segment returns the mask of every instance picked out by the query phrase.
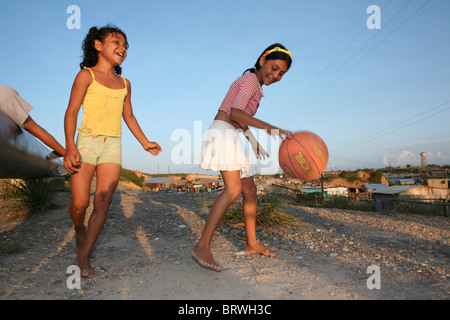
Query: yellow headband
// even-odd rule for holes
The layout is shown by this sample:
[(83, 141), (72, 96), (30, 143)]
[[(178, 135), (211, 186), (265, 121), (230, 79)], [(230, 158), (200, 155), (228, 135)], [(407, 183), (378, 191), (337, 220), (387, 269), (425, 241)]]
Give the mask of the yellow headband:
[(267, 50), (263, 55), (263, 57), (265, 57), (271, 53), (277, 51), (282, 52), (288, 55), (291, 59), (292, 60), (291, 52), (287, 50), (277, 47), (274, 48), (270, 50)]

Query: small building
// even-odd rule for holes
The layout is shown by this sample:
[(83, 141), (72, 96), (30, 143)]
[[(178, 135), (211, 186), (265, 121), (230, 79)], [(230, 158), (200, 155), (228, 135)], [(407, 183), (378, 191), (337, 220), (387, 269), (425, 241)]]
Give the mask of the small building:
[[(358, 201), (362, 200), (360, 195), (362, 191), (361, 192), (362, 188), (356, 187), (349, 187), (348, 190), (348, 197), (350, 201)], [(366, 197), (365, 196), (364, 193), (362, 198)]]
[[(324, 197), (328, 198), (336, 196), (347, 197), (348, 197), (348, 189), (347, 187), (339, 186), (324, 186), (323, 191), (323, 193)], [(322, 194), (322, 188), (320, 187), (313, 187), (309, 188), (305, 188), (296, 190), (298, 193), (309, 194)]]
[(172, 177), (155, 177), (153, 178), (147, 179), (143, 184), (143, 189), (146, 190), (166, 189), (171, 187), (171, 185), (175, 183)]
[(367, 199), (373, 199), (372, 197), (372, 193), (369, 192), (390, 187), (386, 184), (366, 184), (364, 186), (363, 184), (360, 194), (361, 195), (366, 193)]
[(348, 197), (349, 193), (348, 191), (348, 187), (340, 186), (324, 186), (324, 189), (330, 197), (335, 196)]
[(390, 185), (414, 185), (417, 183), (415, 179), (411, 178), (389, 178), (387, 180)]
[(447, 179), (448, 177), (448, 169), (443, 169), (437, 169), (423, 170), (420, 172), (420, 176), (422, 179), (433, 178), (442, 178)]
[(425, 184), (430, 187), (438, 188), (443, 189), (449, 189), (449, 180), (447, 179), (431, 178), (429, 178), (425, 180)]
[(209, 178), (203, 177), (195, 180), (195, 183), (203, 186), (209, 189), (210, 188), (218, 188), (218, 187), (223, 185), (224, 184), (222, 179), (216, 178)]
[(427, 186), (415, 185), (401, 185), (375, 190), (370, 192), (375, 200), (375, 207), (376, 211), (388, 211), (396, 209), (396, 206), (399, 201), (409, 201), (432, 202), (441, 199), (446, 199), (448, 196), (448, 190), (433, 188)]
[(368, 192), (385, 188), (390, 187), (386, 184), (364, 184), (362, 190), (366, 192)]
[(416, 184), (416, 181), (414, 179), (408, 178), (401, 178), (397, 179), (397, 180), (400, 185), (412, 185)]

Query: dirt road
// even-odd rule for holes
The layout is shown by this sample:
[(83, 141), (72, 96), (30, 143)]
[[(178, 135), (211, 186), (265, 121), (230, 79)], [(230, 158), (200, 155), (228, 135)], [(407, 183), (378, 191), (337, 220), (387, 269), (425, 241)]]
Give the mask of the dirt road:
[(80, 288), (67, 288), (75, 283), (66, 269), (75, 262), (74, 233), (67, 210), (70, 194), (66, 192), (58, 193), (55, 199), (59, 208), (17, 220), (5, 219), (7, 210), (2, 208), (0, 226), (0, 248), (19, 248), (18, 253), (0, 255), (0, 297), (4, 300), (31, 299), (92, 300), (120, 299), (191, 300), (330, 300), (416, 299), (433, 300), (450, 299), (450, 219), (442, 217), (430, 217), (400, 214), (384, 214), (300, 207), (285, 201), (284, 210), (299, 219), (289, 225), (258, 229), (258, 238), (277, 253), (277, 258), (244, 255), (244, 242), (239, 238), (243, 230), (239, 225), (221, 224), (213, 240), (213, 252), (217, 260), (225, 270), (218, 273), (201, 268), (192, 259), (190, 253), (201, 233), (209, 208), (217, 194), (161, 193), (146, 192), (120, 185), (115, 194), (107, 222), (93, 251), (92, 265), (98, 269), (97, 277), (90, 279), (81, 279)]

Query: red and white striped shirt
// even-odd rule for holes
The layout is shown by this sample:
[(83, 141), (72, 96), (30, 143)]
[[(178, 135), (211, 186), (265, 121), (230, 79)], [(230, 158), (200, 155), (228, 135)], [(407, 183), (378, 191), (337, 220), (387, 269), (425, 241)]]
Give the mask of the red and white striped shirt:
[(259, 81), (254, 73), (249, 73), (240, 77), (233, 82), (218, 111), (225, 111), (229, 116), (231, 112), (231, 108), (236, 108), (242, 110), (246, 113), (251, 116), (255, 115), (259, 106), (259, 102), (264, 95), (261, 87)]

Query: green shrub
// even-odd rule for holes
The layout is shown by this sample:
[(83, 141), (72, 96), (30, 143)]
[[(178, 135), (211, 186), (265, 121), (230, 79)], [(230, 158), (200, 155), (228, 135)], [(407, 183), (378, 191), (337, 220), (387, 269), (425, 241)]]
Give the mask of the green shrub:
[(16, 180), (15, 184), (9, 184), (10, 188), (8, 188), (9, 190), (3, 193), (3, 197), (8, 197), (16, 200), (14, 207), (20, 210), (26, 210), (31, 213), (40, 212), (44, 212), (45, 210), (54, 208), (51, 198), (54, 192), (48, 187), (48, 183), (41, 179), (34, 179), (32, 180), (22, 181)]
[[(273, 226), (291, 222), (295, 220), (293, 216), (286, 214), (282, 208), (282, 200), (278, 196), (271, 194), (267, 195), (257, 197), (257, 208), (256, 225), (265, 227), (269, 226)], [(234, 202), (227, 211), (224, 215), (222, 221), (236, 223), (244, 223), (243, 210), (243, 203), (242, 199)]]
[(140, 187), (142, 187), (142, 185), (145, 179), (143, 176), (137, 176), (135, 172), (134, 171), (122, 168), (121, 170), (120, 179), (122, 181), (129, 181), (135, 184)]
[(347, 197), (341, 196), (336, 196), (332, 197), (328, 200), (324, 202), (323, 206), (327, 208), (349, 209), (351, 209), (351, 205), (349, 200)]
[(4, 245), (0, 245), (0, 256), (4, 256), (18, 253), (22, 252), (27, 249), (26, 248), (19, 244), (16, 244), (8, 246)]

